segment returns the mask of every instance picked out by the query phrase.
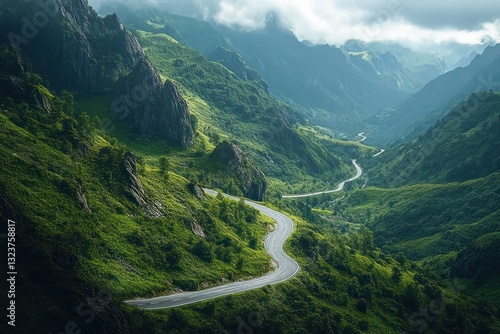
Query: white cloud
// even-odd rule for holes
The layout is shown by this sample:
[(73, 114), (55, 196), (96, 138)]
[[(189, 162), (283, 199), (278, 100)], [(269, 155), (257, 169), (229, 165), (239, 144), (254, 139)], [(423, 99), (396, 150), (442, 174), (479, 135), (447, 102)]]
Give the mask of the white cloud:
[[(294, 32), (299, 39), (317, 43), (342, 44), (347, 40), (355, 38), (367, 41), (385, 40), (398, 42), (408, 46), (430, 46), (450, 43), (467, 44), (479, 44), (484, 40), (500, 42), (500, 1), (483, 0), (467, 1), (445, 0), (369, 0), (217, 0), (122, 0), (126, 3), (133, 3), (137, 6), (146, 3), (155, 3), (175, 13), (200, 17), (211, 20), (223, 25), (238, 27), (247, 30), (261, 29), (272, 14), (283, 26)], [(90, 0), (90, 4), (97, 5), (108, 0)]]

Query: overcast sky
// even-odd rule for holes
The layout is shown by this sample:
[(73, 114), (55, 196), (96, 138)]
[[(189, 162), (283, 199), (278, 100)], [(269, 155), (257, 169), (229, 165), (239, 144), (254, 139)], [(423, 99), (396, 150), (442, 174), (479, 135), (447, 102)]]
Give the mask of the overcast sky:
[[(123, 0), (123, 2), (139, 5), (147, 3), (156, 3), (174, 13), (198, 17), (224, 25), (250, 30), (262, 28), (271, 15), (276, 16), (285, 28), (291, 29), (300, 40), (308, 40), (315, 43), (325, 43), (339, 45), (350, 39), (358, 39), (366, 41), (394, 41), (416, 48), (430, 48), (450, 44), (479, 44), (485, 41), (500, 42), (500, 1), (495, 0), (362, 0), (151, 0)], [(109, 0), (89, 0), (90, 4), (96, 7)]]

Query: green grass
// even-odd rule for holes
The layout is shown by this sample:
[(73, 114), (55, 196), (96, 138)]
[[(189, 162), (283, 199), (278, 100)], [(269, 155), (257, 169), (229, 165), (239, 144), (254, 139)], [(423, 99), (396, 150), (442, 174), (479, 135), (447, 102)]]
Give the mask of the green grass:
[[(220, 201), (209, 197), (200, 201), (189, 192), (186, 179), (170, 171), (167, 181), (156, 166), (156, 157), (165, 153), (160, 146), (150, 145), (146, 142), (137, 143), (136, 149), (154, 158), (144, 159), (140, 175), (145, 190), (149, 200), (158, 202), (165, 208), (166, 218), (149, 218), (123, 193), (117, 191), (99, 177), (101, 170), (95, 163), (95, 156), (100, 148), (110, 145), (108, 141), (97, 135), (90, 156), (84, 157), (73, 151), (67, 154), (45, 144), (26, 131), (16, 126), (0, 113), (1, 143), (0, 151), (4, 162), (0, 168), (3, 177), (1, 185), (18, 209), (33, 221), (37, 221), (36, 230), (70, 243), (78, 264), (76, 268), (80, 276), (98, 286), (106, 287), (119, 298), (170, 292), (178, 288), (173, 281), (191, 281), (197, 288), (218, 284), (223, 280), (231, 280), (261, 275), (270, 269), (270, 259), (260, 242), (255, 249), (249, 247), (249, 238), (254, 237), (259, 240), (266, 234), (271, 223), (267, 218), (259, 217), (255, 223), (240, 222), (242, 231), (222, 220), (216, 211)], [(200, 237), (194, 235), (188, 223), (199, 219), (199, 225), (207, 231), (207, 243), (214, 254), (214, 259), (209, 263), (192, 254), (191, 249)], [(63, 193), (58, 183), (80, 179), (91, 213), (84, 213), (70, 193)], [(158, 247), (173, 247), (181, 259), (176, 270), (168, 266), (168, 258), (155, 251)], [(221, 261), (215, 255), (218, 249), (232, 253), (231, 260)], [(225, 237), (230, 238), (232, 245), (226, 250), (216, 243)], [(230, 213), (242, 210), (231, 204), (228, 208)], [(245, 259), (241, 267), (235, 266), (239, 258)], [(99, 107), (104, 98), (91, 101)], [(52, 245), (42, 245), (50, 251)], [(135, 235), (135, 244), (129, 239)], [(149, 148), (141, 151), (141, 145)], [(207, 217), (205, 222), (199, 217)]]

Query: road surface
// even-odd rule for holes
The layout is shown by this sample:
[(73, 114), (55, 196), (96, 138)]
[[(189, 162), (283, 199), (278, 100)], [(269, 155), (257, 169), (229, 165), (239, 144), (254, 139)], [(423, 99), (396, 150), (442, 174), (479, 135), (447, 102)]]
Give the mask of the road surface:
[(310, 197), (325, 194), (331, 193), (338, 192), (342, 191), (346, 183), (353, 181), (357, 179), (362, 175), (362, 171), (361, 167), (357, 164), (356, 160), (352, 160), (352, 162), (356, 169), (356, 175), (349, 179), (341, 182), (338, 186), (337, 189), (325, 191), (311, 193), (307, 194), (289, 195), (284, 195), (281, 197), (287, 199), (292, 198), (299, 198)]
[[(171, 308), (215, 298), (236, 293), (243, 292), (278, 283), (285, 281), (296, 275), (300, 268), (297, 262), (283, 251), (283, 246), (285, 241), (293, 231), (293, 223), (291, 219), (285, 215), (262, 205), (246, 200), (245, 203), (253, 207), (262, 213), (275, 220), (276, 224), (275, 230), (266, 236), (264, 243), (266, 249), (272, 258), (276, 266), (275, 270), (261, 277), (244, 281), (240, 281), (214, 287), (204, 290), (178, 293), (174, 294), (146, 299), (127, 300), (126, 303), (137, 306), (144, 309), (156, 309)], [(206, 193), (215, 196), (218, 192), (208, 189), (204, 189)], [(223, 195), (229, 198), (239, 201), (241, 199), (228, 195)]]
[(373, 155), (373, 157), (376, 157), (380, 155), (386, 151), (383, 149), (381, 149), (380, 152), (376, 153), (378, 154)]
[(362, 137), (362, 139), (356, 142), (360, 143), (366, 140), (367, 138), (368, 137), (364, 136), (364, 132), (362, 132), (357, 135), (360, 137)]

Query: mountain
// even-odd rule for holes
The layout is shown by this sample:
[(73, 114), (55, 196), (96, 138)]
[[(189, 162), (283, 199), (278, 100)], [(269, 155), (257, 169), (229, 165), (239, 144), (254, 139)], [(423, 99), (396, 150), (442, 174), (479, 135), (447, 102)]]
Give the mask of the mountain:
[(23, 54), (31, 59), (34, 70), (43, 75), (45, 80), (49, 81), (51, 86), (57, 89), (67, 89), (93, 91), (109, 90), (113, 83), (121, 76), (131, 70), (136, 63), (143, 55), (142, 49), (135, 38), (125, 29), (116, 15), (111, 15), (101, 18), (88, 4), (86, 0), (58, 0), (34, 4), (28, 0), (14, 1), (7, 0), (3, 4), (1, 31), (2, 41), (21, 47)]
[(374, 136), (386, 143), (399, 139), (406, 136), (409, 141), (430, 127), (439, 119), (445, 115), (457, 104), (467, 98), (469, 94), (499, 89), (498, 83), (500, 76), (499, 68), (500, 60), (500, 45), (487, 47), (481, 56), (476, 56), (469, 66), (462, 68), (458, 68), (439, 77), (430, 82), (423, 88), (394, 109), (386, 110), (378, 114), (372, 123), (376, 128)]
[(211, 59), (221, 62), (240, 76), (241, 70), (231, 66), (226, 58), (219, 56), (214, 58), (213, 54), (225, 49), (237, 53), (244, 63), (258, 73), (267, 83), (271, 92), (277, 97), (298, 107), (312, 123), (331, 128), (337, 133), (347, 133), (352, 136), (363, 127), (367, 119), (384, 109), (398, 104), (420, 89), (423, 85), (443, 72), (443, 64), (434, 57), (422, 57), (425, 61), (418, 62), (414, 60), (420, 56), (407, 49), (400, 51), (404, 56), (397, 57), (389, 50), (381, 51), (369, 48), (357, 49), (346, 46), (339, 48), (327, 45), (309, 45), (300, 41), (290, 32), (280, 27), (280, 23), (274, 18), (269, 20), (266, 27), (259, 31), (247, 32), (215, 25), (194, 19), (171, 14), (159, 8), (130, 9), (125, 6), (110, 3), (100, 8), (102, 13), (118, 12), (128, 27), (145, 31), (166, 33), (182, 43), (194, 48)]
[[(373, 231), (376, 245), (393, 254), (402, 254), (410, 260), (417, 261), (445, 279), (460, 277), (474, 278), (482, 281), (480, 286), (486, 282), (494, 283), (497, 274), (485, 258), (494, 251), (495, 244), (490, 240), (498, 240), (500, 205), (499, 172), (485, 177), (460, 183), (430, 184), (421, 184), (391, 189), (376, 188), (372, 187), (352, 193), (345, 201), (337, 205), (336, 211), (348, 221), (357, 222), (369, 227)], [(481, 240), (491, 234), (489, 242), (484, 244)], [(483, 260), (475, 262), (476, 268), (470, 264), (473, 258)], [(491, 291), (497, 295), (499, 291), (493, 286)], [(471, 287), (469, 294), (478, 288)], [(483, 272), (482, 278), (479, 273)]]
[(453, 69), (460, 67), (467, 67), (474, 59), (477, 55), (480, 55), (477, 52), (473, 51), (466, 57), (464, 57), (459, 60), (453, 67)]
[(370, 183), (379, 186), (398, 186), (421, 183), (436, 183), (459, 182), (484, 177), (496, 172), (500, 172), (500, 158), (496, 155), (500, 150), (500, 137), (497, 130), (500, 126), (500, 95), (496, 93), (478, 93), (472, 95), (465, 101), (457, 106), (434, 126), (411, 142), (392, 148), (383, 154), (371, 172)]
[[(483, 298), (472, 298), (451, 289), (431, 272), (427, 273), (416, 263), (376, 247), (371, 230), (336, 216), (326, 217), (311, 206), (322, 198), (289, 201), (281, 198), (281, 193), (326, 189), (353, 175), (352, 159), (367, 160), (379, 150), (362, 144), (331, 138), (324, 130), (308, 123), (297, 110), (270, 95), (262, 81), (238, 76), (224, 65), (210, 60), (163, 32), (125, 31), (129, 45), (139, 45), (143, 52), (130, 67), (122, 62), (123, 45), (113, 46), (114, 31), (102, 34), (97, 20), (95, 33), (84, 26), (96, 18), (86, 2), (57, 2), (53, 4), (64, 7), (65, 17), (85, 24), (71, 29), (83, 33), (77, 40), (97, 41), (110, 47), (101, 49), (104, 58), (115, 63), (101, 69), (103, 82), (94, 86), (92, 79), (80, 87), (68, 80), (71, 58), (61, 68), (32, 66), (30, 62), (47, 56), (47, 46), (35, 48), (36, 36), (30, 42), (33, 53), (9, 44), (0, 44), (0, 195), (1, 244), (15, 244), (16, 262), (4, 251), (0, 259), (18, 272), (9, 276), (8, 292), (17, 296), (2, 299), (10, 321), (0, 322), (0, 333), (20, 332), (153, 333), (231, 333), (236, 332), (289, 333), (421, 332), (424, 325), (430, 333), (499, 332), (498, 312)], [(204, 193), (205, 186), (269, 201), (262, 203), (288, 214), (296, 228), (283, 248), (302, 266), (294, 279), (259, 289), (171, 309), (150, 312), (125, 304), (124, 300), (190, 291), (266, 275), (275, 267), (262, 241), (274, 227), (274, 221), (245, 203)], [(0, 12), (1, 31), (16, 31), (18, 22), (10, 22), (10, 12), (20, 16), (23, 23), (40, 3), (34, 0), (12, 2)], [(84, 73), (95, 67), (95, 53), (83, 50), (77, 61)], [(328, 195), (325, 202), (334, 205), (340, 197), (362, 187), (360, 182), (350, 182), (343, 193)], [(497, 183), (494, 175), (479, 182), (469, 181), (467, 190), (478, 190), (488, 183), (495, 194)], [(480, 239), (468, 253), (484, 260), (478, 248), (496, 243)], [(66, 37), (49, 46), (59, 53), (71, 38)], [(54, 36), (65, 36), (67, 24), (54, 25)], [(485, 198), (485, 211), (498, 202), (493, 195)], [(35, 13), (35, 23), (44, 15)]]
[(500, 204), (499, 195), (500, 161), (497, 157), (500, 147), (500, 138), (497, 130), (500, 125), (500, 94), (486, 92), (471, 95), (468, 100), (460, 104), (434, 126), (416, 139), (408, 143), (400, 145), (385, 152), (368, 166), (369, 185), (375, 185), (348, 195), (347, 199), (333, 208), (348, 221), (354, 221), (369, 227), (373, 231), (376, 245), (394, 254), (402, 254), (410, 260), (416, 261), (466, 293), (492, 300), (500, 293), (496, 284), (498, 278), (493, 253), (498, 251), (498, 240)]
[(417, 52), (401, 45), (397, 43), (383, 42), (365, 42), (357, 40), (350, 40), (340, 47), (347, 52), (362, 52), (376, 54), (389, 54), (395, 57), (399, 63), (404, 65), (407, 83), (411, 85), (408, 92), (415, 92), (419, 90), (429, 82), (447, 71), (447, 67), (441, 56)]
[(187, 148), (193, 144), (193, 131), (189, 112), (187, 104), (172, 81), (168, 80), (163, 84), (152, 63), (146, 59), (141, 59), (127, 76), (121, 78), (117, 83), (115, 89), (112, 109), (119, 119), (129, 124), (132, 129), (142, 136), (151, 136), (165, 139), (170, 142)]
[(211, 60), (219, 63), (223, 65), (233, 72), (241, 79), (251, 81), (258, 80), (262, 80), (259, 74), (253, 69), (249, 67), (238, 53), (232, 50), (228, 49), (218, 46), (212, 52), (207, 55), (207, 58)]
[[(10, 84), (9, 91), (1, 89), (0, 118), (0, 154), (1, 158), (0, 207), (1, 226), (7, 230), (7, 221), (16, 222), (16, 255), (24, 259), (15, 265), (20, 273), (16, 288), (27, 293), (17, 295), (17, 315), (32, 314), (29, 321), (14, 323), (20, 332), (56, 331), (67, 328), (68, 319), (74, 319), (75, 326), (90, 333), (134, 333), (131, 317), (121, 301), (128, 295), (144, 295), (176, 286), (185, 289), (195, 289), (209, 283), (214, 284), (226, 275), (232, 280), (262, 274), (269, 270), (269, 263), (262, 245), (254, 241), (250, 247), (250, 239), (259, 238), (267, 233), (267, 223), (251, 208), (227, 201), (208, 198), (200, 188), (172, 171), (168, 164), (146, 163), (142, 154), (136, 155), (98, 128), (99, 120), (90, 118), (86, 112), (75, 114), (72, 96), (66, 92), (59, 95), (40, 84), (40, 76), (32, 72), (29, 61), (21, 56), (19, 49), (1, 45), (0, 52), (2, 64), (10, 64), (0, 69), (0, 82)], [(5, 334), (11, 331), (4, 321), (0, 327)], [(235, 268), (239, 257), (253, 259), (242, 262)]]

